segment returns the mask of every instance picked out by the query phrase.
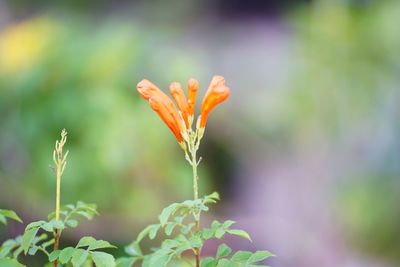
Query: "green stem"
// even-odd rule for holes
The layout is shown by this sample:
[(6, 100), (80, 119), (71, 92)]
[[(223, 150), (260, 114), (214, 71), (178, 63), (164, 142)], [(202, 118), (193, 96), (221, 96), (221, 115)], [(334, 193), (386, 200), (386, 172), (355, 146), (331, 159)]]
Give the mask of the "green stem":
[[(62, 173), (60, 164), (59, 164), (55, 167), (57, 167), (56, 176), (56, 221), (59, 221), (60, 217), (60, 182)], [(55, 240), (53, 249), (54, 251), (58, 250), (59, 247), (60, 233), (61, 235), (60, 230), (56, 229), (55, 232)], [(58, 263), (56, 259), (53, 263), (53, 267), (57, 267)]]
[[(194, 144), (195, 142), (192, 143), (191, 152), (191, 161), (193, 176), (193, 187), (194, 199), (197, 200), (198, 198), (198, 181), (197, 166), (198, 164), (196, 155), (197, 149)], [(200, 213), (196, 213), (194, 214), (195, 222), (195, 233), (198, 233), (200, 229)], [(196, 248), (198, 249), (195, 249), (196, 267), (200, 267), (200, 254), (201, 248)]]

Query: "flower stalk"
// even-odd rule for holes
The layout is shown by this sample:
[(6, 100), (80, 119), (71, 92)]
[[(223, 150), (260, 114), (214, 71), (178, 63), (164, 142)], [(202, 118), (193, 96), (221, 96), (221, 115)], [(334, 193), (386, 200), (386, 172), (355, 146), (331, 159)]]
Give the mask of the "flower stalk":
[[(194, 121), (194, 111), (199, 83), (194, 79), (189, 79), (187, 86), (188, 90), (187, 99), (180, 84), (176, 82), (170, 83), (170, 92), (173, 99), (175, 100), (177, 107), (170, 98), (155, 85), (147, 80), (143, 80), (137, 84), (137, 90), (142, 97), (149, 102), (151, 108), (155, 111), (168, 127), (175, 136), (180, 146), (184, 151), (186, 159), (192, 167), (194, 200), (198, 200), (198, 177), (197, 168), (201, 159), (197, 160), (197, 151), (204, 133), (207, 119), (211, 111), (218, 105), (226, 100), (230, 94), (230, 90), (225, 84), (225, 79), (221, 76), (214, 76), (208, 88), (202, 103), (201, 112), (196, 122), (194, 131), (192, 125)], [(200, 231), (200, 211), (195, 211), (193, 214), (195, 221), (195, 235)], [(193, 249), (196, 260), (196, 267), (200, 267), (200, 257), (201, 247)]]
[[(61, 177), (65, 169), (67, 161), (66, 161), (69, 150), (63, 155), (63, 146), (65, 145), (67, 138), (67, 133), (64, 128), (61, 133), (61, 139), (56, 141), (55, 148), (53, 152), (53, 160), (55, 165), (53, 169), (55, 173), (56, 177), (56, 206), (55, 217), (56, 221), (60, 221), (60, 199)], [(58, 250), (59, 246), (59, 242), (61, 233), (59, 229), (56, 229), (54, 235), (55, 235), (54, 246), (54, 251)], [(53, 267), (57, 267), (58, 264), (56, 259), (53, 263)]]

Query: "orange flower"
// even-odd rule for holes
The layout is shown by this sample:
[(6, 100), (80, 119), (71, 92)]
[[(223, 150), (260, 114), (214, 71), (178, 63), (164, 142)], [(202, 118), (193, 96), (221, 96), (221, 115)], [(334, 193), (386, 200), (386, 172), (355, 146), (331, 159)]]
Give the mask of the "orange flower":
[(184, 141), (189, 142), (189, 136), (192, 136), (192, 133), (197, 133), (197, 138), (201, 139), (204, 133), (204, 129), (210, 112), (219, 104), (226, 100), (230, 94), (230, 90), (225, 84), (225, 79), (221, 76), (214, 76), (211, 82), (203, 100), (200, 114), (196, 131), (192, 131), (191, 127), (193, 120), (198, 88), (199, 85), (197, 80), (191, 78), (188, 82), (188, 100), (180, 84), (176, 82), (170, 83), (170, 92), (179, 109), (177, 109), (171, 98), (170, 98), (155, 85), (147, 80), (143, 80), (137, 84), (137, 89), (139, 93), (144, 99), (148, 100), (151, 107), (160, 117), (166, 124), (176, 137), (183, 149), (186, 149)]
[(188, 110), (189, 116), (193, 116), (194, 115), (194, 111), (196, 100), (198, 88), (199, 85), (197, 80), (193, 79), (190, 79), (188, 82)]
[(189, 127), (188, 116), (188, 103), (185, 96), (184, 92), (180, 84), (176, 82), (174, 82), (170, 84), (170, 92), (172, 96), (177, 104), (181, 112), (181, 114), (183, 118), (187, 128)]
[(182, 120), (175, 106), (170, 98), (165, 94), (156, 86), (148, 80), (143, 80), (137, 84), (137, 89), (139, 93), (144, 99), (148, 100), (151, 107), (160, 117), (166, 124), (170, 129), (177, 139), (179, 143), (183, 143), (183, 134), (185, 134), (186, 130)]
[(206, 124), (209, 113), (214, 109), (216, 105), (220, 104), (228, 98), (230, 94), (230, 92), (229, 88), (225, 85), (225, 81), (224, 77), (220, 76), (214, 76), (210, 84), (202, 103), (201, 113), (200, 120), (200, 128), (204, 128)]

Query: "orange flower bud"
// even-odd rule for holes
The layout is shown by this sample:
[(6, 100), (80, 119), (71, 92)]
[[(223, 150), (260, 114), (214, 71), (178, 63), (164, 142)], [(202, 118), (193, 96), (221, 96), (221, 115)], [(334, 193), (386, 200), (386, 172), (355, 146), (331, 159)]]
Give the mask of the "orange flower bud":
[(169, 128), (176, 137), (180, 144), (183, 140), (178, 122), (176, 121), (169, 108), (167, 104), (160, 96), (154, 96), (149, 99), (149, 103), (152, 109), (156, 112)]
[(176, 137), (181, 144), (183, 139), (182, 135), (185, 131), (185, 127), (181, 118), (172, 100), (155, 85), (147, 80), (143, 80), (137, 84), (137, 89), (139, 93), (144, 99), (148, 100), (150, 105), (153, 109), (167, 125)]
[(174, 82), (170, 84), (170, 92), (178, 106), (180, 110), (184, 121), (186, 125), (186, 127), (189, 127), (188, 118), (188, 106), (186, 98), (183, 90), (180, 84), (176, 82)]
[(197, 93), (199, 84), (198, 81), (192, 78), (188, 82), (188, 112), (189, 116), (193, 116), (196, 102)]
[(216, 105), (220, 104), (228, 98), (230, 94), (230, 92), (229, 88), (225, 85), (225, 81), (224, 77), (220, 76), (214, 76), (207, 91), (202, 103), (201, 113), (200, 120), (200, 128), (204, 128), (206, 124), (209, 113), (214, 109)]
[(145, 79), (144, 79), (137, 84), (137, 89), (139, 93), (144, 99), (149, 100), (152, 96), (162, 94), (164, 94), (158, 87), (149, 81)]

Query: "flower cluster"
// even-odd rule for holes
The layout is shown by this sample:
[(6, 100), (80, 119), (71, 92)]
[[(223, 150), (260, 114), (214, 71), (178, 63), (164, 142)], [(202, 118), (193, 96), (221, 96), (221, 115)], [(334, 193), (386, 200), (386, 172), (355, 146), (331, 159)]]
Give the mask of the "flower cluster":
[(193, 79), (189, 79), (187, 86), (188, 90), (187, 99), (181, 85), (177, 82), (172, 82), (169, 87), (171, 96), (175, 100), (176, 104), (163, 92), (155, 85), (146, 79), (137, 84), (137, 89), (140, 95), (149, 102), (151, 107), (160, 117), (174, 134), (182, 148), (186, 149), (185, 141), (189, 143), (190, 136), (195, 133), (199, 141), (203, 135), (208, 116), (213, 109), (228, 98), (230, 94), (230, 90), (225, 84), (225, 79), (221, 76), (214, 76), (209, 86), (201, 105), (201, 112), (197, 120), (195, 132), (192, 129), (192, 125), (194, 121), (194, 112), (199, 84), (197, 80)]

